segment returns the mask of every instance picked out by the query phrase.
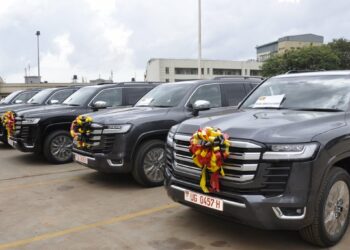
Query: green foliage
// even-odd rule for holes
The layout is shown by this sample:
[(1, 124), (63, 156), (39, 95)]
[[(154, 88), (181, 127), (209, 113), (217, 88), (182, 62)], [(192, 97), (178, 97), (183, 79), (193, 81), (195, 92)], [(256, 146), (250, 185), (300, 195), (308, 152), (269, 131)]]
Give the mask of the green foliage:
[(339, 58), (340, 60), (340, 69), (349, 70), (350, 70), (350, 41), (346, 39), (342, 38), (340, 39), (335, 39), (331, 42), (328, 45)]
[(326, 45), (320, 46), (312, 46), (295, 49), (286, 51), (284, 54), (277, 54), (265, 61), (262, 67), (262, 72), (263, 76), (268, 77), (279, 74), (285, 73), (291, 70), (333, 70), (340, 69), (341, 61), (338, 55), (334, 52), (330, 46)]

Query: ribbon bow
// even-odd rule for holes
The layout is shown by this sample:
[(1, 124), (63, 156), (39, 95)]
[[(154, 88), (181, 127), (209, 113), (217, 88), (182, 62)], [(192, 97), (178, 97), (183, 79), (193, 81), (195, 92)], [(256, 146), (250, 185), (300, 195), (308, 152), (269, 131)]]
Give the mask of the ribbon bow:
[(71, 126), (70, 133), (73, 138), (77, 143), (77, 147), (80, 148), (88, 148), (92, 146), (89, 142), (88, 144), (88, 138), (91, 134), (91, 125), (93, 120), (92, 118), (88, 116), (80, 115), (73, 121)]
[[(220, 129), (209, 127), (203, 128), (194, 133), (190, 141), (189, 151), (192, 153), (192, 158), (195, 165), (202, 169), (200, 183), (203, 192), (207, 193), (212, 192), (216, 192), (220, 191), (219, 175), (224, 176), (225, 175), (224, 171), (222, 167), (224, 158), (225, 160), (229, 155), (229, 149), (230, 143), (228, 140), (228, 135), (222, 133)], [(206, 173), (208, 169), (211, 173), (210, 182), (210, 191), (207, 187), (206, 182)]]

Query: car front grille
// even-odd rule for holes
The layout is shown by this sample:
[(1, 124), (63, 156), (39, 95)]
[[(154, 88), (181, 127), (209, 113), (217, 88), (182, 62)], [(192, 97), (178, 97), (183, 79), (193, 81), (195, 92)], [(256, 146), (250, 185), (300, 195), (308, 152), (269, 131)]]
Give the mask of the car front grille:
[[(268, 196), (276, 195), (284, 192), (288, 180), (291, 164), (273, 163), (274, 164), (262, 162), (261, 157), (262, 153), (266, 150), (264, 146), (254, 142), (232, 139), (230, 139), (230, 156), (224, 161), (223, 168), (226, 176), (220, 176), (221, 190), (225, 192), (245, 194), (262, 194)], [(201, 173), (201, 169), (194, 164), (192, 159), (192, 155), (189, 151), (190, 140), (191, 136), (187, 135), (175, 134), (173, 147), (167, 147), (167, 166), (176, 178), (192, 184), (199, 184)]]
[[(85, 151), (89, 153), (102, 153), (107, 154), (111, 152), (112, 150), (115, 139), (115, 134), (103, 134), (103, 127), (99, 125), (93, 124), (92, 123), (91, 129), (91, 133), (87, 138), (87, 143), (91, 145), (92, 146), (82, 149), (78, 149)], [(78, 142), (74, 141), (74, 147), (77, 148), (77, 143)]]

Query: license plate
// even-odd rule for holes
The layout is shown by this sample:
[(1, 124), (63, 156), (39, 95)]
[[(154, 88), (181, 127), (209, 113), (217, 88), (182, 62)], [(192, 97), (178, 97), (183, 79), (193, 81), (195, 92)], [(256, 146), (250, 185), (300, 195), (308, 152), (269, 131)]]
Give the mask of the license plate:
[(8, 138), (8, 144), (13, 147), (14, 147), (14, 141), (12, 139)]
[(205, 195), (198, 193), (193, 192), (191, 191), (185, 190), (184, 193), (184, 199), (189, 202), (205, 207), (216, 210), (221, 211), (223, 211), (223, 200)]
[(88, 157), (77, 154), (75, 154), (75, 159), (76, 161), (84, 164), (88, 164)]

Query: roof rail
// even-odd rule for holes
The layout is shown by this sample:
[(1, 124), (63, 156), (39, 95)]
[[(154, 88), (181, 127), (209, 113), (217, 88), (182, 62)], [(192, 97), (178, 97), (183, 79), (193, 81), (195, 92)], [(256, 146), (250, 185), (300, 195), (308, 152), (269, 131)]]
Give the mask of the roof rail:
[(307, 69), (303, 70), (290, 70), (285, 73), (285, 74), (289, 74), (302, 73), (317, 72), (321, 72), (326, 70), (324, 69), (314, 70), (310, 70)]
[(236, 75), (234, 76), (220, 76), (212, 78), (212, 80), (217, 80), (232, 79), (258, 79), (263, 80), (266, 78), (259, 76), (244, 76)]

